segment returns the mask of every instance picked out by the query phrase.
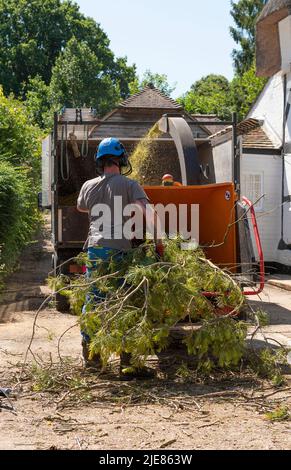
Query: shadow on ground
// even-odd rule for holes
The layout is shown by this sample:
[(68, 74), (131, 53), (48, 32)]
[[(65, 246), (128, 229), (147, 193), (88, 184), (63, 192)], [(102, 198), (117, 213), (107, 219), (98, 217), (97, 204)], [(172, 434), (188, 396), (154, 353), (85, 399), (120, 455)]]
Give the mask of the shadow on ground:
[[(277, 303), (260, 301), (249, 301), (250, 306), (255, 310), (261, 309), (269, 314), (270, 321), (270, 325), (291, 325), (291, 314), (290, 309), (285, 308), (278, 304)], [(290, 296), (290, 308), (291, 306), (291, 294)]]
[(35, 234), (35, 242), (31, 242), (25, 249), (20, 257), (18, 269), (6, 280), (6, 286), (1, 295), (0, 302), (0, 324), (15, 321), (15, 314), (23, 312), (35, 311), (39, 308), (47, 294), (45, 287), (48, 274), (51, 270), (51, 265), (52, 247), (50, 243), (50, 227), (48, 223)]

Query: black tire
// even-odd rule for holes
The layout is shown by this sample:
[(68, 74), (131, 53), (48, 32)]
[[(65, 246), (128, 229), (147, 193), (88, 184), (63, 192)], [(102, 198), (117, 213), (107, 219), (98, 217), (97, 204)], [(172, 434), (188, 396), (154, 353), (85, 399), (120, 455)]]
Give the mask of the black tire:
[(55, 298), (56, 310), (61, 313), (70, 313), (70, 306), (67, 298), (59, 293), (55, 295)]

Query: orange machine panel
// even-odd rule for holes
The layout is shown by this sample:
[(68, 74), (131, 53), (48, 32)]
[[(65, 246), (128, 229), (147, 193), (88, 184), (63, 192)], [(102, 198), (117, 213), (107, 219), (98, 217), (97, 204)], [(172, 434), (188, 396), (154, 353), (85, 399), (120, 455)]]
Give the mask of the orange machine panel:
[(215, 263), (221, 266), (235, 266), (237, 262), (235, 212), (236, 195), (233, 183), (224, 183), (204, 186), (164, 187), (154, 187), (146, 186), (144, 188), (152, 204), (164, 204), (162, 205), (174, 204), (178, 207), (181, 204), (188, 204), (188, 215), (191, 214), (191, 204), (199, 205), (200, 231), (200, 244), (204, 249), (207, 257)]

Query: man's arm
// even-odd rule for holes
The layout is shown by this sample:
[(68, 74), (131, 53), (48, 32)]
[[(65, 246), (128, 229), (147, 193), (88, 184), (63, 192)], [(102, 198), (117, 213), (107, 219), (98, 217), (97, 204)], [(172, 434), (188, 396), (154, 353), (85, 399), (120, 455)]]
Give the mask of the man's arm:
[(82, 213), (89, 213), (89, 208), (88, 210), (87, 204), (85, 198), (85, 190), (84, 186), (83, 186), (80, 192), (77, 203), (77, 210)]
[(142, 210), (145, 221), (146, 219), (147, 228), (148, 232), (153, 235), (156, 245), (161, 245), (162, 243), (162, 236), (163, 236), (161, 224), (160, 220), (157, 213), (147, 199), (142, 199), (135, 201), (134, 205), (136, 205)]
[(162, 257), (164, 253), (164, 249), (162, 241), (163, 235), (161, 224), (158, 215), (149, 201), (145, 192), (141, 186), (137, 182), (131, 181), (131, 192), (132, 200), (136, 206), (142, 211), (146, 224), (147, 231), (151, 234), (155, 242), (156, 246), (156, 250), (160, 257)]

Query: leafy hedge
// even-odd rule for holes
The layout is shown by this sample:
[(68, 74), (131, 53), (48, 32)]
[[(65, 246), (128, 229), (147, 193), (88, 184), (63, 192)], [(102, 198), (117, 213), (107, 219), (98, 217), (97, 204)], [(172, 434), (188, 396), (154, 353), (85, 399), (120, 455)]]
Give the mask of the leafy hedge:
[(39, 187), (41, 140), (41, 134), (38, 128), (30, 124), (28, 116), (24, 107), (20, 102), (11, 97), (5, 97), (0, 89), (0, 283), (5, 274), (9, 273), (13, 268), (22, 249), (30, 238), (38, 220), (37, 203), (37, 194)]

